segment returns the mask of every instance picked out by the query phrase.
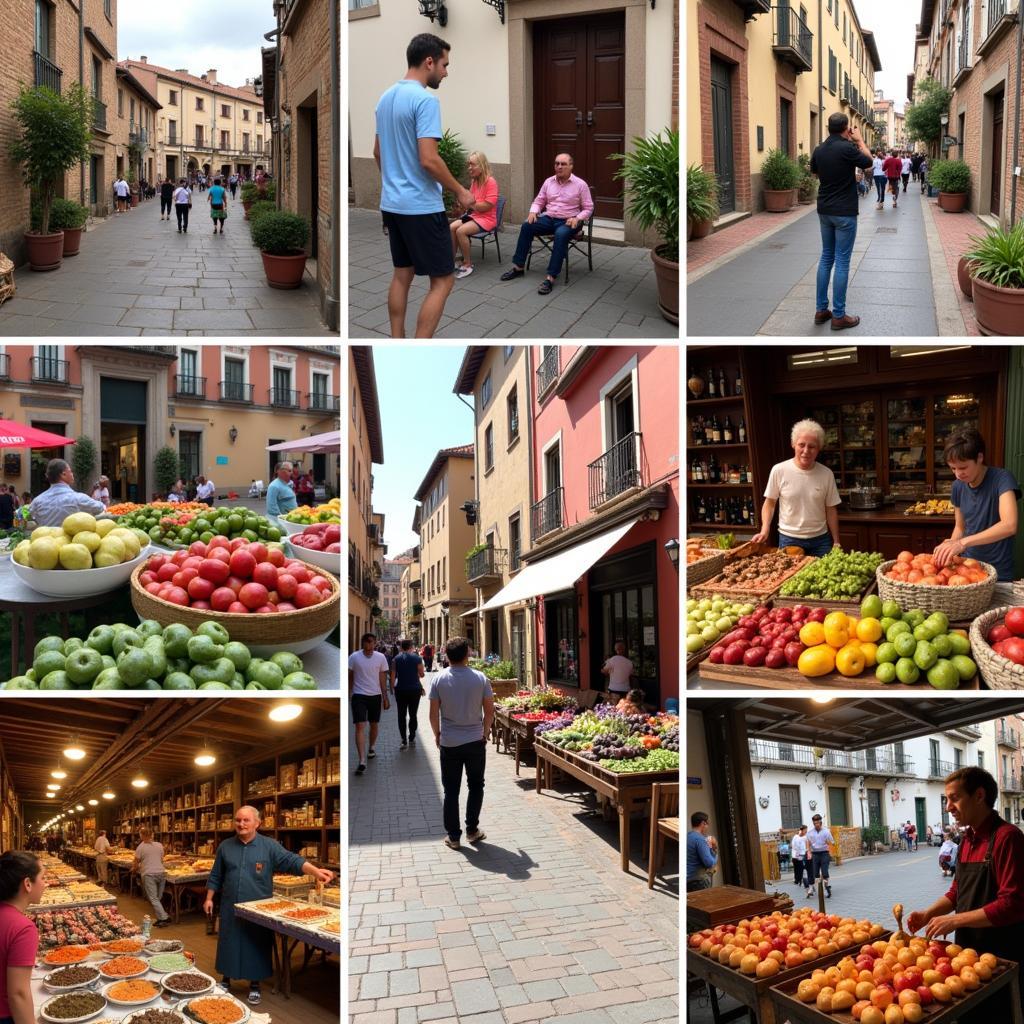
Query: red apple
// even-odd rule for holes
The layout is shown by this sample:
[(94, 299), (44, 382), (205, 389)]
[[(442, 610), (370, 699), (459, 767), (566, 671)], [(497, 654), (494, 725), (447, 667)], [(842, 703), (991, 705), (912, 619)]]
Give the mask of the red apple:
[[(764, 664), (765, 660), (766, 650), (763, 645), (757, 642), (763, 638), (755, 638), (750, 648), (743, 653), (743, 664), (752, 667), (759, 667)], [(298, 592), (296, 596), (296, 602), (301, 601)], [(308, 583), (299, 587), (305, 587), (310, 586)]]
[(986, 639), (989, 644), (994, 646), (998, 642), (1008, 639), (1013, 635), (1006, 625), (1000, 624), (991, 629), (987, 635)]

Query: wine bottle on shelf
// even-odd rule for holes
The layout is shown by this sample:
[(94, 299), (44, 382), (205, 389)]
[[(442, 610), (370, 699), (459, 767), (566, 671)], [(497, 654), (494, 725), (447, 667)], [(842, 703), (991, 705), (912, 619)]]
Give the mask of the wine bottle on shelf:
[(745, 419), (741, 417), (738, 426), (738, 440), (740, 444), (745, 444), (747, 440), (747, 432), (745, 423)]
[(693, 445), (701, 445), (705, 444), (705, 422), (703, 416), (699, 415), (691, 422), (692, 429), (693, 441)]
[(712, 443), (719, 444), (722, 442), (722, 434), (720, 425), (716, 415), (712, 415)]
[(730, 444), (734, 442), (734, 434), (730, 416), (726, 414), (722, 430), (723, 443)]
[(727, 397), (729, 392), (727, 380), (725, 372), (723, 368), (719, 368), (718, 388), (720, 397)]
[(709, 367), (707, 371), (707, 398), (713, 398), (718, 397), (716, 381), (713, 368)]
[(716, 520), (719, 524), (724, 525), (726, 524), (726, 513), (724, 500), (720, 499), (718, 505), (716, 513)]
[(702, 464), (695, 456), (691, 468), (691, 479), (696, 482), (703, 482), (702, 471)]
[(713, 430), (711, 417), (704, 418), (704, 445), (710, 445), (713, 443)]
[(742, 525), (747, 526), (752, 525), (752, 499), (747, 498), (743, 505), (742, 514)]
[(700, 522), (707, 522), (707, 509), (703, 495), (700, 495), (698, 499), (697, 508), (697, 520)]
[(743, 395), (743, 383), (741, 370), (737, 369), (734, 385), (734, 394), (738, 397)]
[(716, 456), (712, 454), (708, 464), (709, 468), (709, 475), (707, 483), (719, 483), (718, 476), (719, 471)]

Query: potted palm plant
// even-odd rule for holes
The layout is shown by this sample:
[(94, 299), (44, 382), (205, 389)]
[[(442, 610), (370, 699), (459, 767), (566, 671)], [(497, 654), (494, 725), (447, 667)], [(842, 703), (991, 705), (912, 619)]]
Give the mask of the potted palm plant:
[(799, 165), (780, 149), (770, 149), (762, 164), (761, 174), (764, 191), (764, 207), (767, 212), (787, 212), (793, 205), (793, 191), (798, 187), (801, 175)]
[(798, 192), (798, 202), (803, 205), (809, 205), (814, 201), (818, 187), (818, 178), (810, 171), (810, 155), (802, 152), (798, 157), (797, 163), (800, 173), (799, 181), (797, 186)]
[(304, 249), (309, 236), (309, 225), (304, 217), (285, 211), (274, 211), (265, 214), (253, 223), (251, 233), (254, 244), (260, 249), (268, 285), (273, 288), (284, 289), (298, 288), (302, 282), (307, 255)]
[(959, 213), (966, 209), (967, 197), (971, 182), (969, 166), (963, 160), (939, 160), (929, 166), (928, 176), (930, 184), (938, 190), (938, 206), (946, 212)]
[(21, 88), (12, 108), (18, 128), (16, 137), (9, 150), (12, 161), (21, 165), (23, 181), (38, 198), (40, 209), (39, 228), (24, 234), (30, 268), (36, 271), (54, 270), (60, 266), (64, 244), (63, 231), (51, 228), (51, 217), (57, 186), (67, 172), (89, 157), (93, 111), (91, 98), (79, 84), (72, 84), (62, 95), (47, 87)]
[(686, 240), (704, 238), (709, 234), (714, 221), (719, 216), (718, 191), (717, 177), (696, 165), (689, 165), (687, 169), (686, 194), (688, 235)]
[(679, 130), (667, 129), (664, 138), (661, 131), (649, 138), (634, 137), (632, 151), (627, 154), (614, 154), (611, 159), (622, 160), (622, 165), (615, 173), (616, 178), (624, 181), (629, 204), (627, 212), (645, 232), (653, 227), (662, 241), (651, 250), (659, 298), (659, 308), (664, 318), (674, 324), (678, 324), (679, 286), (678, 242), (679, 226)]
[(81, 238), (88, 215), (88, 208), (82, 204), (59, 197), (54, 199), (51, 211), (50, 228), (54, 231), (58, 230), (63, 231), (63, 247), (62, 256), (66, 258), (77, 255), (80, 250)]
[(975, 246), (963, 255), (970, 265), (975, 311), (979, 329), (984, 335), (1005, 336), (1016, 336), (1020, 334), (1024, 318), (1024, 222), (1020, 222), (1011, 229), (994, 229), (983, 238), (972, 238)]

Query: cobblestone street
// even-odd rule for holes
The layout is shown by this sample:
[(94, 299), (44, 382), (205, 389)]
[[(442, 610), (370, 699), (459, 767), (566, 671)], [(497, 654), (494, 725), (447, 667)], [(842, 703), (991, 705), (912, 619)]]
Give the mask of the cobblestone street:
[(330, 334), (320, 317), (311, 263), (307, 263), (304, 286), (294, 291), (272, 289), (267, 285), (260, 254), (252, 245), (240, 202), (229, 204), (229, 216), (223, 237), (212, 234), (205, 192), (196, 192), (188, 234), (178, 232), (174, 221), (160, 221), (159, 200), (148, 200), (126, 214), (98, 221), (83, 235), (80, 255), (66, 259), (57, 271), (36, 274), (24, 266), (16, 272), (17, 296), (0, 307), (0, 336), (267, 336), (324, 336)]
[[(619, 870), (616, 822), (604, 823), (591, 794), (564, 789), (535, 794), (532, 767), (515, 776), (512, 758), (489, 750), (482, 824), (487, 840), (452, 852), (443, 845), (439, 759), (429, 727), (427, 701), (421, 701), (418, 745), (400, 752), (394, 707), (383, 715), (376, 756), (363, 777), (353, 777), (355, 750), (350, 736), (349, 792), (351, 901), (350, 1006), (353, 1024), (531, 1024), (555, 1020), (561, 1024), (674, 1024), (678, 1019), (678, 899), (661, 878), (653, 892), (647, 890), (639, 821), (633, 827), (631, 872)], [(675, 854), (670, 843), (666, 868), (675, 871)]]

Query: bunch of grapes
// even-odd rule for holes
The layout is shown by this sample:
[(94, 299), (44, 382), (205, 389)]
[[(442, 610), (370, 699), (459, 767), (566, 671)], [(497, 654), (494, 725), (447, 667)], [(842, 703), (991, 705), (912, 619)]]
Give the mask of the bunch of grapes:
[(636, 751), (636, 747), (626, 746), (625, 737), (613, 732), (608, 732), (597, 735), (592, 741), (592, 751), (596, 760), (611, 758), (618, 758), (631, 757)]
[(669, 729), (662, 735), (661, 742), (661, 748), (670, 751), (679, 752), (679, 733), (678, 724)]

